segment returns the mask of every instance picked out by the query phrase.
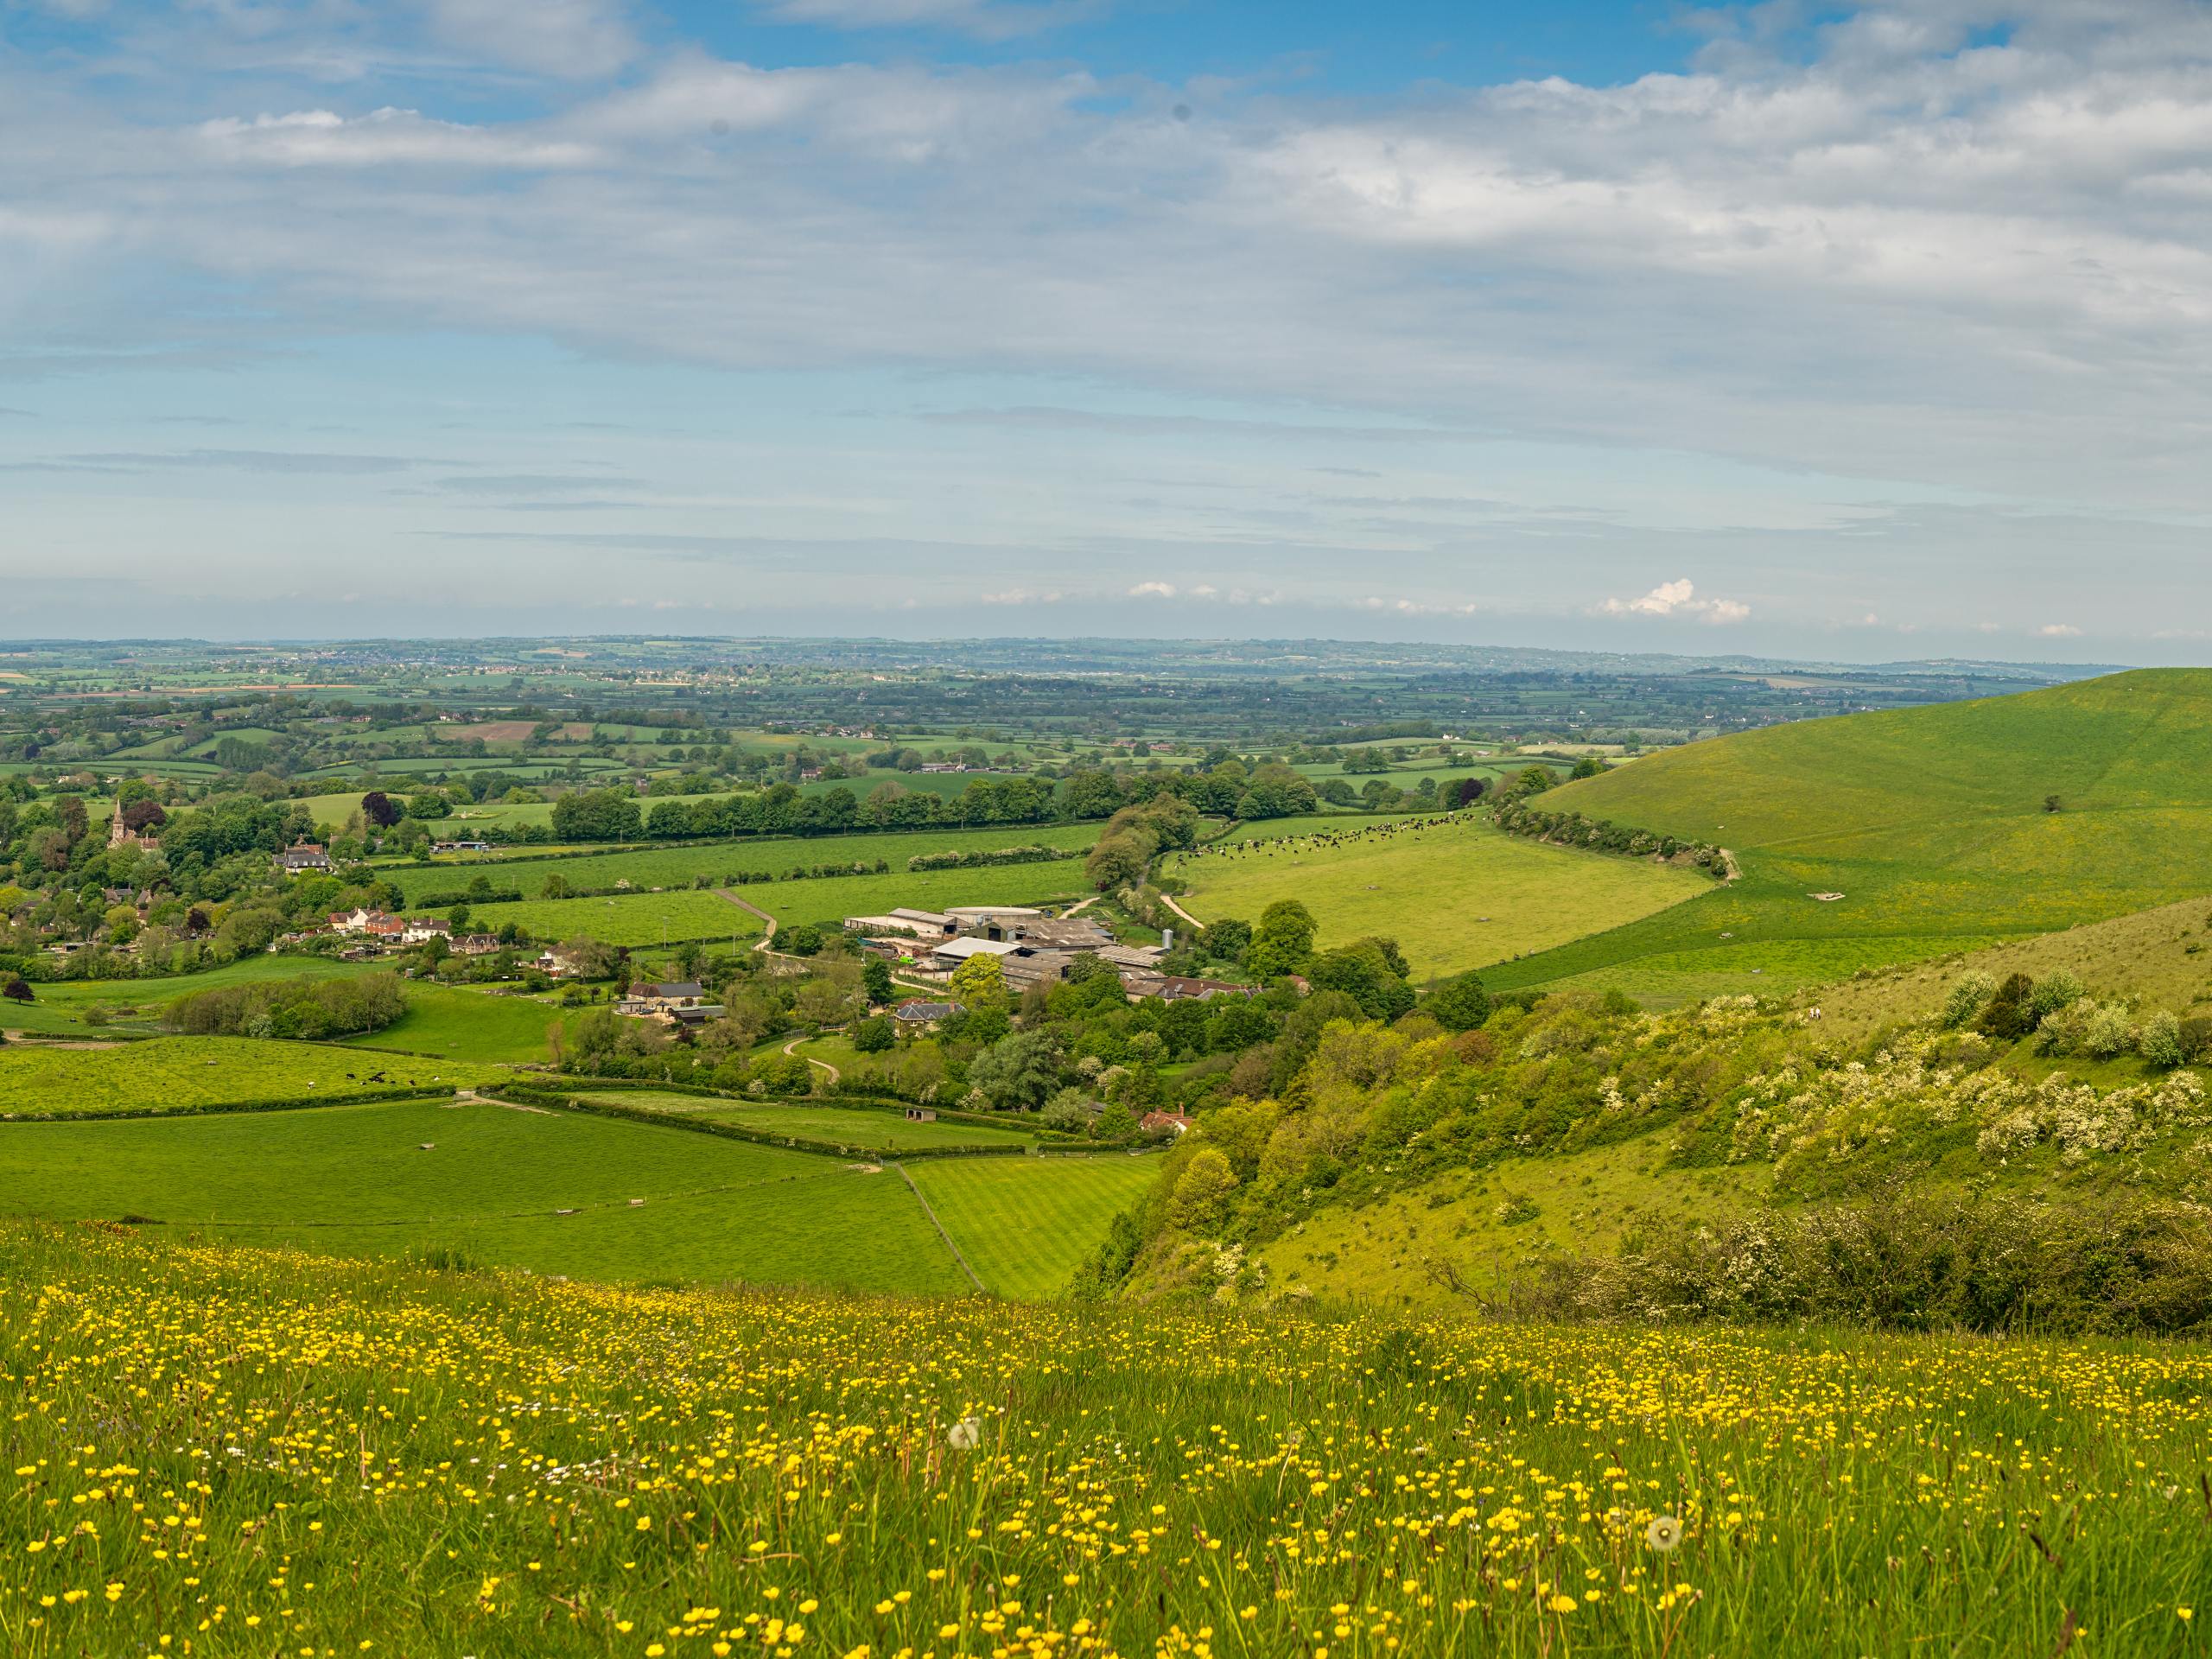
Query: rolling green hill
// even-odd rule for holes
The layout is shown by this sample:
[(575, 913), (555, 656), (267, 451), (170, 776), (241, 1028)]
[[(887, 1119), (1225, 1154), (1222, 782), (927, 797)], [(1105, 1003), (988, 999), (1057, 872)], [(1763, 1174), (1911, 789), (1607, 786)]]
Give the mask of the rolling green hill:
[(1694, 745), (1545, 794), (1541, 807), (1724, 845), (1737, 856), (1742, 879), (1689, 904), (1500, 968), (1500, 987), (1573, 982), (1663, 1001), (1821, 982), (1854, 972), (2127, 913), (2212, 890), (2212, 671), (2137, 671), (2012, 696), (1778, 726)]

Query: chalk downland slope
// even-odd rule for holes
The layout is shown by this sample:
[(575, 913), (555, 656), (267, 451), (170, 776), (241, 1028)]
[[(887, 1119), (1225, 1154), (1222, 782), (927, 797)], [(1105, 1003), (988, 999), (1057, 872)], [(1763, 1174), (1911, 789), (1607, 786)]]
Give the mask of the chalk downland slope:
[(2212, 671), (2142, 671), (1999, 698), (1801, 722), (1694, 744), (1546, 794), (1541, 806), (1726, 846), (1736, 855), (1743, 879), (1688, 905), (1512, 965), (1498, 976), (1502, 986), (1577, 982), (1667, 1002), (1728, 992), (1782, 989), (2139, 911), (2212, 891)]

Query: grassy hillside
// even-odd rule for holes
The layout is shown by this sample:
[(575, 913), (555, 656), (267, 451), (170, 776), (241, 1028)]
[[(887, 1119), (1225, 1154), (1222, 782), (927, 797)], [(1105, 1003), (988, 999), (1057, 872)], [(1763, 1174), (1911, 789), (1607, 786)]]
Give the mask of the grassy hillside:
[(1963, 955), (1894, 968), (1807, 992), (1834, 1032), (1857, 1038), (1884, 1023), (1925, 1017), (1940, 1007), (1949, 988), (1969, 973), (1984, 972), (2001, 980), (2017, 972), (2037, 980), (2059, 970), (2074, 974), (2093, 995), (2136, 1000), (2151, 1007), (2202, 1014), (2212, 1001), (2212, 900), (2193, 899), (2134, 914), (2011, 941)]
[(2090, 1653), (2185, 1654), (2205, 1584), (2201, 1473), (2212, 1366), (2202, 1350), (2045, 1342), (1499, 1326), (1439, 1319), (907, 1301), (819, 1295), (640, 1292), (255, 1252), (162, 1249), (101, 1231), (13, 1227), (0, 1232), (0, 1343), (28, 1408), (0, 1419), (0, 1533), (11, 1540), (0, 1601), (13, 1652), (505, 1655), (1142, 1653), (1397, 1655), (2050, 1653), (2087, 1630)]
[(2045, 932), (2212, 892), (2212, 671), (2139, 671), (2000, 698), (1777, 726), (1676, 749), (1546, 794), (1540, 805), (1728, 847), (1744, 875), (1726, 891), (1500, 969), (1501, 986), (1573, 981), (1662, 1001), (1818, 982), (1868, 966), (1924, 958), (2009, 937)]
[(1251, 922), (1277, 899), (1297, 899), (1316, 916), (1324, 948), (1371, 933), (1396, 938), (1419, 977), (1440, 976), (1541, 950), (1672, 906), (1709, 889), (1712, 880), (1698, 873), (1547, 845), (1502, 834), (1478, 818), (1348, 821), (1325, 826), (1305, 821), (1321, 835), (1233, 842), (1172, 859), (1167, 872), (1189, 884), (1182, 905), (1204, 921), (1231, 917)]

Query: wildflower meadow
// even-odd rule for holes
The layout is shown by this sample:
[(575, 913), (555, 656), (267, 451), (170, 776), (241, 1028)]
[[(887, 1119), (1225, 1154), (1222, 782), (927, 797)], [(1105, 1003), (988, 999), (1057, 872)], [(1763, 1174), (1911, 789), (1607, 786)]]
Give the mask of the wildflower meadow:
[(149, 1243), (118, 1227), (9, 1224), (0, 1233), (0, 1401), (6, 1404), (0, 1535), (0, 1639), (10, 1655), (506, 1656), (1017, 1655), (2191, 1654), (2212, 1585), (2212, 1353), (2165, 1344), (1510, 1325), (1411, 1315), (612, 1288), (518, 1274)]

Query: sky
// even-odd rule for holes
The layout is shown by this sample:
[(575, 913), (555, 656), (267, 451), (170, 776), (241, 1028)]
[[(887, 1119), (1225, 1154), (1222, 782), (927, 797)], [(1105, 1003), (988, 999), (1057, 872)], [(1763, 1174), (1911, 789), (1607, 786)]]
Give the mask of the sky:
[(1918, 0), (1868, 6), (1154, 0), (0, 0), (0, 637), (323, 637), (544, 632), (1369, 639), (1867, 659), (2212, 662), (2212, 4), (2206, 0)]

